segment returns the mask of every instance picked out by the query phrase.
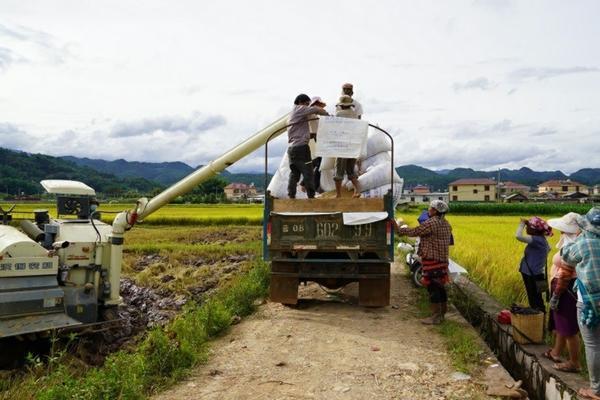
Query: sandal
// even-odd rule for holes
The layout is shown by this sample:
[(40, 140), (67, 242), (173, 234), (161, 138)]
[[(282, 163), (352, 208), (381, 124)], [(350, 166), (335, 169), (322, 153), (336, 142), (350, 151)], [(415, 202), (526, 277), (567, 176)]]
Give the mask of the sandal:
[(577, 394), (578, 398), (586, 399), (599, 400), (600, 396), (595, 394), (590, 388), (581, 388), (578, 392)]
[(548, 349), (546, 352), (542, 353), (542, 356), (554, 362), (555, 363), (562, 363), (562, 359), (560, 357), (556, 357), (552, 355), (552, 349)]
[(553, 365), (553, 368), (559, 371), (569, 373), (577, 373), (581, 371), (581, 369), (576, 367), (570, 362), (566, 361), (568, 362), (561, 363), (557, 363)]

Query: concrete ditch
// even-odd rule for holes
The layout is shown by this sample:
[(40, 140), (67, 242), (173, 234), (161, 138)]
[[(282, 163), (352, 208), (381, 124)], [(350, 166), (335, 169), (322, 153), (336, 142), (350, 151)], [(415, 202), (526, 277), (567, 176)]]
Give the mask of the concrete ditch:
[(542, 353), (549, 348), (547, 344), (529, 344), (525, 345), (517, 343), (513, 340), (511, 326), (497, 323), (497, 316), (499, 311), (505, 308), (462, 274), (454, 280), (454, 284), (452, 288), (454, 305), (473, 326), (479, 329), (481, 335), (487, 344), (495, 353), (499, 360), (514, 379), (523, 381), (523, 388), (528, 392), (531, 399), (536, 400), (568, 400), (577, 399), (577, 390), (582, 387), (588, 387), (590, 383), (578, 374), (560, 372), (554, 369), (551, 361), (543, 357)]

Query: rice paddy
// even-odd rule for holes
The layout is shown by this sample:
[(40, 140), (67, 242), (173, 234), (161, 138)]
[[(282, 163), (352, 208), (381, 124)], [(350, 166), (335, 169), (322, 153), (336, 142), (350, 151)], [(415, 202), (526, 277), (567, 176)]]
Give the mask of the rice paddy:
[[(521, 276), (517, 269), (524, 250), (525, 244), (515, 240), (515, 234), (519, 221), (519, 216), (473, 216), (453, 215), (449, 214), (447, 218), (452, 225), (455, 244), (450, 250), (450, 257), (468, 270), (470, 278), (503, 304), (508, 305), (514, 302), (526, 303), (526, 297)], [(556, 250), (555, 246), (558, 240), (558, 233), (549, 239), (549, 243), (552, 249), (548, 258), (548, 269), (550, 269), (550, 261)], [(417, 226), (416, 218), (418, 214), (400, 214), (410, 226)]]

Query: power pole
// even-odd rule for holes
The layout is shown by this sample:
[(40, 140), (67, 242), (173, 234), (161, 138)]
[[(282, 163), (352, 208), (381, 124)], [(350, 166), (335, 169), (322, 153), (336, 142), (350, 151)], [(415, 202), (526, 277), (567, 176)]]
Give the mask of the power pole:
[(497, 193), (496, 195), (498, 204), (500, 201), (500, 169), (498, 169), (497, 182)]

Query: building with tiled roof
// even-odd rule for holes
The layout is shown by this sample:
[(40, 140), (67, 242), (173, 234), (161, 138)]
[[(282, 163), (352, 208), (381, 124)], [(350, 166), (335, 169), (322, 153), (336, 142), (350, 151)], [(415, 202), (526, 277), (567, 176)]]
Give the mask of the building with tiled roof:
[(550, 180), (542, 183), (538, 185), (538, 193), (554, 193), (561, 197), (569, 193), (578, 192), (584, 193), (588, 193), (588, 187), (581, 183), (568, 179), (566, 180)]
[(235, 200), (238, 199), (247, 199), (245, 198), (256, 196), (257, 192), (256, 187), (252, 184), (237, 183), (233, 182), (235, 183), (231, 183), (224, 188), (224, 192), (227, 199)]
[(527, 194), (532, 189), (528, 186), (523, 184), (507, 181), (505, 182), (500, 182), (499, 187), (499, 192), (501, 197), (504, 197), (514, 193), (520, 193)]
[(467, 178), (463, 179), (459, 179), (450, 183), (449, 184), (449, 201), (487, 202), (496, 201), (497, 196), (496, 185), (496, 181), (488, 178)]

